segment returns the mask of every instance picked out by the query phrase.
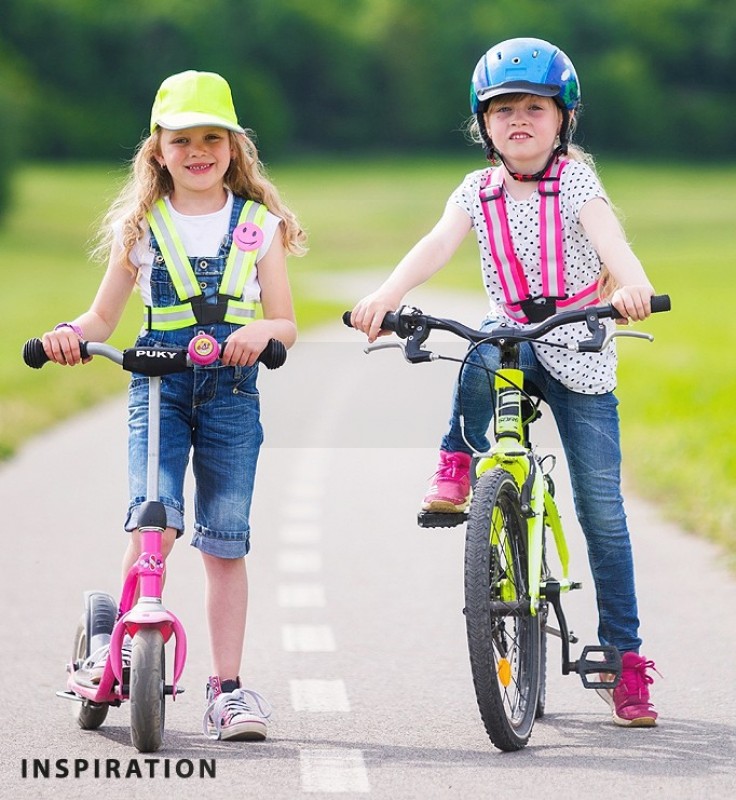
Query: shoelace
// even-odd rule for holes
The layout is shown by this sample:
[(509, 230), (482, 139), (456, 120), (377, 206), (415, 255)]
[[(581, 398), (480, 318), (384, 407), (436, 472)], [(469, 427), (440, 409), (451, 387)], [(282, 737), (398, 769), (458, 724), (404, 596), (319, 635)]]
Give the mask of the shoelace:
[(442, 463), (439, 466), (436, 475), (440, 478), (456, 478), (459, 472), (464, 471), (464, 468), (460, 462), (460, 459), (450, 456), (446, 456)]
[(654, 683), (654, 679), (648, 672), (649, 669), (661, 676), (657, 669), (654, 662), (650, 660), (642, 661), (627, 669), (626, 672), (631, 674), (627, 677), (634, 679), (625, 682), (627, 692), (632, 693), (636, 692), (639, 699), (642, 699), (643, 690), (648, 692), (647, 686)]
[[(219, 739), (222, 726), (222, 721), (227, 713), (231, 716), (246, 715), (255, 715), (265, 719), (270, 718), (272, 711), (270, 704), (257, 692), (253, 690), (241, 688), (229, 693), (222, 693), (215, 698), (206, 709), (203, 720), (203, 733), (213, 739)], [(215, 729), (212, 733), (207, 729), (210, 722)]]

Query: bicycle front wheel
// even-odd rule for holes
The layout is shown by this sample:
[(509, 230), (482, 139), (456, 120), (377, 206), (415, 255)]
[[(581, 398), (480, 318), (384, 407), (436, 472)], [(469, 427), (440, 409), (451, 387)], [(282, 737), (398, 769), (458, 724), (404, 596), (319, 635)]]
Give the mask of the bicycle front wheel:
[(154, 628), (140, 628), (133, 637), (131, 657), (130, 680), (131, 724), (131, 738), (133, 746), (140, 752), (155, 752), (162, 746), (165, 714), (165, 656), (163, 636), (159, 630)]
[(539, 614), (532, 615), (528, 592), (527, 523), (521, 513), (518, 488), (513, 477), (500, 467), (482, 474), (476, 485), (468, 518), (465, 555), (465, 616), (471, 668), (480, 715), (490, 739), (497, 748), (506, 751), (520, 750), (528, 742), (537, 712), (540, 688), (541, 622)]

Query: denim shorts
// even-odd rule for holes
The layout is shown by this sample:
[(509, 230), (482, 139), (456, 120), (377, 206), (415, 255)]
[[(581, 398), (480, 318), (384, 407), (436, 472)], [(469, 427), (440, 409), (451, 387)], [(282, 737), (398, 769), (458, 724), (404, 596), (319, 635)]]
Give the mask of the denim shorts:
[[(184, 480), (191, 452), (195, 485), (193, 546), (210, 555), (225, 558), (241, 558), (250, 550), (250, 531), (249, 518), (257, 460), (263, 436), (260, 420), (260, 402), (256, 385), (258, 365), (251, 367), (232, 367), (214, 366), (192, 369), (162, 378), (160, 439), (159, 498), (166, 508), (167, 524), (182, 534), (184, 530)], [(137, 527), (140, 504), (146, 499), (147, 441), (148, 427), (148, 378), (133, 373), (129, 389), (129, 471), (130, 505), (124, 529), (131, 531)]]

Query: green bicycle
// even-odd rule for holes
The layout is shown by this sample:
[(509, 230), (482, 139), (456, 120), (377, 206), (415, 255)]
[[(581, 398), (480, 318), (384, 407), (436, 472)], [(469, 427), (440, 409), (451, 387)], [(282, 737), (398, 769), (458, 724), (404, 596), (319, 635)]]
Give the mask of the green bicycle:
[[(502, 325), (491, 331), (474, 330), (454, 320), (431, 317), (408, 305), (385, 317), (382, 328), (394, 332), (407, 343), (389, 342), (368, 346), (365, 352), (398, 346), (411, 364), (447, 358), (422, 347), (432, 330), (446, 330), (472, 343), (491, 343), (499, 347), (500, 365), (493, 378), (496, 397), (494, 420), (495, 443), (490, 452), (476, 460), (473, 498), (467, 513), (419, 513), (418, 523), (423, 527), (451, 527), (467, 522), (464, 565), (465, 615), (471, 670), (481, 718), (491, 742), (502, 751), (521, 750), (528, 742), (535, 720), (544, 716), (546, 695), (547, 635), (560, 638), (562, 674), (578, 674), (587, 689), (609, 689), (615, 687), (621, 676), (621, 657), (615, 646), (586, 645), (577, 661), (570, 658), (570, 645), (578, 642), (568, 627), (561, 603), (563, 595), (582, 586), (569, 578), (569, 552), (555, 498), (555, 490), (550, 471), (554, 456), (540, 456), (529, 443), (529, 424), (539, 416), (539, 399), (524, 388), (524, 374), (519, 368), (520, 343), (535, 340), (563, 325), (585, 321), (590, 336), (577, 344), (579, 352), (600, 352), (616, 335), (652, 339), (651, 335), (629, 331), (609, 333), (600, 320), (619, 316), (611, 304), (559, 313), (530, 328), (523, 329)], [(551, 534), (561, 574), (553, 578), (547, 557), (547, 534)], [(671, 309), (668, 295), (652, 297), (651, 306), (653, 313)], [(549, 621), (550, 606), (559, 625), (555, 629)], [(349, 326), (349, 312), (342, 318)]]

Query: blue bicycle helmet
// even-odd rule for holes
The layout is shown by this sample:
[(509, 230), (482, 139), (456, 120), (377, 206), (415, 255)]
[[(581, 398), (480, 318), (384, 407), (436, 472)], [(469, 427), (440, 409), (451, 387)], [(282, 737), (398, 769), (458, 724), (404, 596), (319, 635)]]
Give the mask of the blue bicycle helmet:
[(516, 38), (501, 42), (487, 51), (477, 64), (471, 81), (470, 102), (472, 114), (477, 114), (484, 102), (500, 95), (519, 92), (551, 97), (564, 109), (572, 112), (580, 103), (580, 85), (574, 66), (566, 54), (557, 47), (542, 39), (530, 38)]
[[(559, 155), (566, 153), (570, 137), (571, 114), (579, 105), (581, 96), (579, 80), (573, 64), (566, 54), (556, 46), (544, 40), (535, 38), (516, 38), (501, 42), (487, 51), (477, 64), (472, 77), (470, 91), (470, 107), (477, 120), (479, 131), (489, 158), (493, 159), (496, 153), (503, 161), (503, 156), (495, 148), (486, 129), (484, 114), (491, 99), (506, 94), (523, 93), (551, 97), (562, 110), (563, 120), (560, 132), (560, 144), (553, 153), (550, 162)], [(538, 180), (544, 170), (532, 175), (513, 175), (519, 180)]]

